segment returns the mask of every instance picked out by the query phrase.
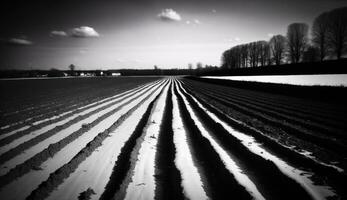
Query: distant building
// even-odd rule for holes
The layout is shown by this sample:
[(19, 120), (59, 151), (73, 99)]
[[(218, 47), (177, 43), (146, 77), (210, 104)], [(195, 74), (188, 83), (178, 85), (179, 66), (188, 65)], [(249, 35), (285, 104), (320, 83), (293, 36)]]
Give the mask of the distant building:
[(112, 74), (111, 72), (111, 76), (121, 76), (121, 73), (117, 73), (113, 72)]

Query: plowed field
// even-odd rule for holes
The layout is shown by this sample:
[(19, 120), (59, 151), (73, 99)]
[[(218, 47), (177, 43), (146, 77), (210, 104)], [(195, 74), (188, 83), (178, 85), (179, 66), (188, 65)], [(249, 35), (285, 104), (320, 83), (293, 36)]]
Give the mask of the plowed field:
[(91, 79), (69, 80), (40, 81), (32, 83), (21, 81), (1, 82), (2, 94), (0, 112), (0, 199), (131, 199), (267, 199), (347, 199), (347, 191), (345, 187), (346, 177), (347, 135), (347, 108), (331, 104), (299, 98), (213, 84), (189, 79), (172, 77), (134, 77), (135, 78)]

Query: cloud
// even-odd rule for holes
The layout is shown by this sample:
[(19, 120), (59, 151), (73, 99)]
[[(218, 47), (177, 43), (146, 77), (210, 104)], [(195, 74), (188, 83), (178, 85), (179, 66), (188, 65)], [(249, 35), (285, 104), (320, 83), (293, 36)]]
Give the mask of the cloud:
[(79, 50), (79, 53), (81, 54), (85, 54), (89, 51), (85, 50), (81, 49), (83, 50)]
[(196, 19), (192, 19), (194, 20), (187, 20), (184, 22), (188, 25), (201, 25), (202, 24), (200, 20)]
[(114, 61), (121, 63), (127, 62), (126, 61), (126, 60), (121, 58), (118, 58)]
[(200, 25), (201, 23), (198, 19), (194, 19), (194, 23)]
[(212, 13), (216, 13), (217, 11), (214, 9), (212, 9)]
[(271, 38), (272, 37), (275, 35), (272, 33), (268, 33), (267, 36)]
[(98, 37), (100, 36), (99, 33), (94, 30), (94, 28), (86, 26), (80, 26), (82, 27), (73, 28), (71, 31), (71, 36), (74, 37), (78, 37), (82, 38), (89, 37)]
[(242, 40), (238, 37), (236, 37), (232, 38), (226, 39), (227, 42), (239, 42)]
[(50, 35), (53, 36), (59, 36), (64, 37), (69, 35), (64, 31), (60, 31), (54, 30), (50, 32)]
[(181, 20), (181, 16), (175, 11), (172, 9), (164, 9), (157, 15), (161, 20), (166, 21), (179, 21)]
[(33, 44), (33, 42), (28, 40), (24, 38), (11, 38), (5, 41), (7, 44), (21, 46), (28, 46)]

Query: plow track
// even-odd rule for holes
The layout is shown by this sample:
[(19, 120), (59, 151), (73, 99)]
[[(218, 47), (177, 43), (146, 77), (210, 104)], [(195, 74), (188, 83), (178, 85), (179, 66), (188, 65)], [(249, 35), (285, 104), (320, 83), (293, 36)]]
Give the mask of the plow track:
[[(310, 102), (296, 98), (280, 96), (205, 83), (190, 79), (169, 77), (167, 78), (142, 78), (137, 82), (113, 87), (118, 91), (107, 95), (111, 87), (95, 94), (77, 94), (87, 98), (81, 102), (76, 102), (81, 96), (66, 100), (59, 99), (60, 91), (56, 90), (52, 95), (44, 94), (39, 95), (47, 100), (42, 104), (29, 103), (16, 112), (13, 108), (2, 109), (2, 117), (24, 114), (17, 124), (11, 119), (2, 124), (0, 139), (0, 199), (103, 199), (193, 199), (343, 199), (347, 198), (344, 188), (346, 164), (346, 134), (345, 119), (342, 113), (332, 105), (326, 105), (331, 111), (318, 112), (326, 104), (319, 102), (306, 109)], [(25, 121), (37, 124), (25, 128)], [(86, 88), (85, 82), (77, 88)], [(16, 103), (31, 101), (24, 99)], [(38, 112), (30, 112), (35, 108)]]

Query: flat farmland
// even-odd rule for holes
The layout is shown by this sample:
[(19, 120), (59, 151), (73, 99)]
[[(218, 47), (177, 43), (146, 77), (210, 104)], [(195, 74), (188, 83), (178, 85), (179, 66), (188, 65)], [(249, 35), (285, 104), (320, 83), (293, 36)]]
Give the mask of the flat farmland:
[(345, 190), (347, 145), (346, 144), (347, 108), (342, 104), (337, 104), (231, 86), (226, 84), (224, 86), (193, 79), (173, 77), (119, 77), (113, 78), (50, 79), (44, 80), (17, 80), (1, 81), (0, 134), (0, 199), (184, 199), (346, 199), (347, 195)]

